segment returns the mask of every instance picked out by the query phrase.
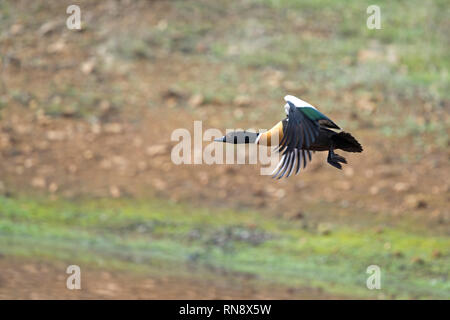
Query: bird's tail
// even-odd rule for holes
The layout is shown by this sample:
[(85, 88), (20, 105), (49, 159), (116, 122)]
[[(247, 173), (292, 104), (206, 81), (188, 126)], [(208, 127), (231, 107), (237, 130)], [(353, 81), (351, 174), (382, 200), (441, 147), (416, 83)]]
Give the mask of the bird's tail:
[(335, 135), (332, 138), (335, 144), (336, 148), (336, 149), (340, 149), (345, 151), (348, 152), (362, 152), (363, 150), (362, 146), (361, 145), (350, 133), (344, 132), (340, 132)]

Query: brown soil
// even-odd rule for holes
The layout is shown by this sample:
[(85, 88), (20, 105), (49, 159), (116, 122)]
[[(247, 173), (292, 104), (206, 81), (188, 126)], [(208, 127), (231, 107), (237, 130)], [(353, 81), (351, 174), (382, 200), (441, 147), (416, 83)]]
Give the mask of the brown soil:
[(67, 275), (66, 272), (67, 264), (30, 261), (17, 258), (2, 257), (0, 261), (0, 299), (31, 299), (35, 300), (44, 299), (225, 299), (326, 299), (337, 298), (318, 289), (302, 288), (293, 288), (267, 285), (262, 286), (251, 280), (241, 276), (234, 276), (215, 277), (213, 282), (206, 280), (202, 277), (188, 279), (168, 276), (158, 276), (142, 274), (134, 274), (118, 271), (105, 271), (93, 268), (81, 267), (81, 290), (69, 290), (66, 286)]
[[(364, 148), (363, 154), (345, 154), (349, 163), (341, 172), (326, 164), (325, 154), (316, 153), (311, 164), (300, 176), (278, 181), (259, 175), (259, 165), (174, 165), (170, 159), (172, 130), (185, 127), (192, 132), (194, 120), (203, 120), (203, 128), (252, 127), (269, 128), (283, 117), (283, 96), (259, 102), (257, 97), (250, 106), (238, 100), (231, 103), (203, 100), (192, 93), (173, 90), (173, 84), (192, 81), (202, 75), (213, 81), (220, 68), (215, 64), (187, 57), (179, 53), (129, 61), (114, 61), (114, 67), (107, 67), (108, 58), (99, 53), (109, 37), (123, 31), (159, 26), (177, 15), (169, 1), (141, 1), (137, 6), (123, 0), (124, 7), (118, 10), (114, 1), (81, 1), (88, 24), (95, 21), (97, 28), (75, 33), (63, 27), (67, 4), (62, 1), (47, 2), (39, 14), (27, 16), (28, 1), (16, 1), (13, 21), (5, 26), (0, 48), (2, 59), (0, 93), (4, 106), (1, 110), (0, 133), (0, 193), (11, 196), (19, 194), (42, 194), (54, 197), (155, 197), (200, 205), (255, 209), (283, 218), (303, 215), (308, 205), (322, 204), (345, 209), (342, 214), (356, 219), (369, 212), (394, 218), (414, 217), (433, 227), (447, 228), (450, 220), (449, 203), (449, 152), (432, 144), (419, 148), (412, 143), (413, 137), (387, 138), (370, 123), (353, 132)], [(83, 291), (70, 291), (65, 288), (64, 266), (42, 263), (12, 261), (0, 258), (0, 298), (26, 299), (61, 298), (186, 298), (328, 298), (320, 293), (269, 288), (256, 291), (252, 286), (234, 286), (225, 281), (215, 287), (209, 287), (208, 283), (172, 278), (141, 278), (127, 274), (88, 270), (83, 271)], [(65, 105), (80, 100), (61, 93), (60, 84), (77, 88), (80, 94), (93, 90), (100, 95), (87, 103), (93, 115), (78, 115)], [(341, 120), (360, 121), (354, 113), (330, 113), (330, 117), (339, 124)], [(255, 121), (245, 117), (250, 108), (260, 108), (264, 116)], [(48, 112), (48, 105), (59, 102), (62, 106), (58, 115)], [(274, 74), (268, 72), (260, 83), (271, 83)], [(242, 70), (243, 87), (246, 77), (253, 70)], [(44, 25), (50, 21), (58, 26)]]
[[(283, 117), (283, 101), (281, 96), (271, 101), (254, 101), (253, 107), (268, 111), (267, 116), (256, 121), (248, 120), (241, 100), (225, 106), (215, 101), (207, 101), (198, 105), (189, 93), (174, 91), (171, 84), (196, 79), (204, 70), (213, 75), (215, 66), (176, 54), (158, 56), (154, 59), (117, 63), (125, 71), (105, 69), (93, 60), (102, 58), (90, 49), (99, 41), (106, 41), (91, 29), (75, 34), (64, 27), (46, 27), (46, 22), (59, 23), (49, 14), (65, 8), (63, 3), (52, 2), (42, 15), (33, 16), (33, 26), (20, 15), (26, 12), (26, 1), (17, 3), (17, 18), (2, 44), (2, 51), (6, 53), (2, 70), (2, 93), (6, 103), (0, 124), (0, 191), (7, 193), (37, 192), (65, 197), (92, 196), (156, 196), (178, 201), (187, 201), (200, 204), (256, 208), (284, 216), (296, 215), (303, 208), (299, 204), (325, 202), (340, 207), (396, 215), (418, 216), (434, 224), (449, 223), (449, 153), (431, 144), (422, 149), (413, 146), (412, 137), (387, 139), (371, 125), (352, 132), (365, 148), (363, 154), (345, 154), (349, 163), (341, 172), (325, 163), (325, 154), (317, 152), (308, 168), (299, 176), (277, 182), (259, 174), (259, 165), (174, 165), (170, 159), (172, 130), (185, 127), (193, 133), (193, 120), (203, 120), (203, 129), (215, 127), (225, 131), (226, 123), (243, 128), (255, 127), (269, 128)], [(145, 21), (145, 25), (154, 26), (161, 22), (161, 16), (171, 20), (176, 14), (168, 2), (154, 1), (122, 6), (123, 14), (111, 20), (99, 19), (117, 11), (112, 2), (82, 2), (88, 21), (98, 18), (98, 32), (107, 30), (109, 38), (133, 21)], [(92, 88), (83, 84), (90, 83), (101, 96), (88, 102), (94, 116), (78, 117), (64, 103), (80, 102), (81, 97), (67, 98), (56, 89), (60, 83), (78, 88), (80, 95)], [(62, 99), (61, 114), (53, 116), (44, 110), (55, 101)], [(330, 114), (334, 120), (360, 121), (355, 114)], [(108, 88), (119, 87), (119, 102), (109, 100)], [(238, 109), (243, 115), (241, 120), (234, 119), (233, 114)], [(269, 72), (264, 82), (275, 77)], [(279, 112), (272, 111), (274, 105), (279, 105)], [(29, 43), (23, 49), (20, 43)]]

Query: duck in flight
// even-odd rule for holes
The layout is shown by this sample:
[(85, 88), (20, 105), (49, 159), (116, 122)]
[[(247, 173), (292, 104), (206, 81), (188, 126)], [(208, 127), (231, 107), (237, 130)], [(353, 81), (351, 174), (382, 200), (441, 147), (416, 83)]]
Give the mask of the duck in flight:
[(342, 130), (334, 122), (310, 104), (292, 95), (287, 95), (284, 99), (286, 102), (285, 106), (286, 118), (278, 123), (268, 131), (261, 133), (246, 131), (236, 131), (214, 140), (220, 142), (236, 144), (245, 143), (254, 143), (269, 146), (275, 146), (277, 151), (281, 153), (282, 157), (279, 163), (273, 172), (273, 178), (281, 179), (283, 177), (289, 177), (295, 171), (296, 176), (300, 171), (301, 166), (306, 167), (308, 161), (311, 161), (311, 151), (328, 151), (327, 162), (334, 167), (340, 169), (342, 168), (341, 163), (347, 163), (346, 159), (333, 151), (339, 149), (348, 152), (362, 152), (363, 149), (359, 142), (349, 133), (342, 131), (338, 132), (334, 130)]

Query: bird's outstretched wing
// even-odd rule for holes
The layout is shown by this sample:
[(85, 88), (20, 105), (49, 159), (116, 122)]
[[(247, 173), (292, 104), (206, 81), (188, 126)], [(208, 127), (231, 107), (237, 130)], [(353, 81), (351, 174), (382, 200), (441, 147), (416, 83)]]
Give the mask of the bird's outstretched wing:
[(277, 167), (272, 174), (273, 174), (273, 178), (281, 179), (285, 174), (287, 179), (293, 172), (294, 166), (296, 176), (300, 171), (303, 161), (303, 168), (305, 168), (307, 163), (307, 157), (311, 162), (311, 151), (302, 149), (295, 149), (289, 152), (283, 153), (282, 157)]
[(320, 132), (320, 125), (318, 120), (313, 120), (304, 113), (301, 108), (296, 107), (293, 103), (288, 101), (287, 116), (286, 124), (283, 129), (283, 137), (280, 142), (277, 150), (282, 153), (282, 158), (279, 164), (273, 173), (273, 178), (281, 179), (284, 176), (289, 177), (293, 172), (294, 167), (296, 166), (296, 175), (300, 170), (302, 160), (303, 162), (303, 167), (306, 167), (307, 159), (311, 160), (311, 153), (308, 149), (313, 144)]

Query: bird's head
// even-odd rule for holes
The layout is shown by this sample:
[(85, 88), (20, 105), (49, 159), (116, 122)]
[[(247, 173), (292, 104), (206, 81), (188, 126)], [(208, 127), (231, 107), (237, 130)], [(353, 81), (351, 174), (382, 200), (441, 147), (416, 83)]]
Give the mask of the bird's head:
[(216, 138), (214, 141), (227, 143), (236, 144), (244, 144), (253, 143), (255, 142), (257, 137), (258, 137), (258, 134), (254, 132), (242, 131), (233, 131), (235, 132), (230, 132), (228, 133), (224, 136), (220, 138)]

